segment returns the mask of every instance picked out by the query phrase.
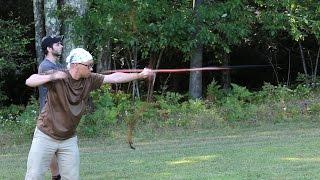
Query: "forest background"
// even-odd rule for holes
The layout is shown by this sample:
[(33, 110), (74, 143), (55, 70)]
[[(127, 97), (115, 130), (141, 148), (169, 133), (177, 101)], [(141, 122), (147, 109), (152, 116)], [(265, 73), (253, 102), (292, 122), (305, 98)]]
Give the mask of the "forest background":
[(137, 1), (102, 0), (46, 1), (36, 0), (30, 1), (11, 0), (1, 2), (0, 28), (0, 133), (7, 134), (1, 138), (3, 144), (14, 142), (20, 142), (31, 137), (38, 112), (37, 90), (25, 87), (24, 81), (31, 74), (37, 72), (37, 67), (43, 57), (40, 46), (41, 38), (46, 35), (64, 35), (64, 51), (61, 63), (73, 47), (83, 47), (93, 53), (95, 62), (94, 72), (102, 72), (112, 69), (131, 69), (148, 67), (153, 69), (180, 68), (191, 68), (217, 66), (230, 66), (231, 70), (203, 72), (157, 74), (153, 79), (121, 85), (107, 86), (93, 93), (87, 115), (82, 119), (78, 133), (86, 137), (105, 136), (113, 136), (115, 127), (129, 126), (129, 137), (134, 126), (143, 124), (152, 129), (171, 128), (211, 128), (241, 124), (256, 126), (266, 122), (299, 121), (317, 121), (319, 115), (318, 110), (320, 106), (318, 94), (318, 65), (320, 49), (320, 2), (315, 0), (300, 1), (296, 0), (279, 1), (275, 0), (262, 1), (258, 0), (247, 1), (235, 0), (217, 1), (187, 0), (183, 1), (147, 0)]

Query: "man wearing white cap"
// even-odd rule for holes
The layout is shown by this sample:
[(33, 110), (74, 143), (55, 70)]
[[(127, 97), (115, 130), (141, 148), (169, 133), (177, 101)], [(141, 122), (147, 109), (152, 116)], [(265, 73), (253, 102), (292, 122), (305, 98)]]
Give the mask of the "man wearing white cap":
[(85, 104), (90, 92), (98, 88), (105, 83), (123, 83), (139, 79), (145, 78), (153, 74), (152, 70), (148, 69), (144, 69), (141, 73), (115, 73), (108, 75), (103, 75), (95, 73), (91, 73), (93, 65), (93, 59), (91, 54), (87, 51), (81, 48), (77, 48), (72, 50), (66, 60), (68, 69), (69, 70), (59, 71), (44, 75), (36, 74), (31, 75), (26, 81), (26, 86), (35, 87), (42, 85), (46, 86), (48, 90), (47, 101), (43, 110), (38, 117), (37, 124), (28, 157), (27, 168), (25, 179), (30, 180), (44, 179), (44, 175), (49, 165), (53, 154), (56, 153), (58, 160), (60, 174), (62, 179), (70, 179), (75, 180), (79, 179), (79, 152), (76, 133), (76, 128), (85, 110)]
[[(62, 37), (56, 36), (46, 36), (42, 39), (41, 46), (41, 47), (45, 55), (45, 57), (38, 67), (38, 73), (41, 74), (49, 71), (54, 70), (64, 69), (63, 65), (61, 65), (58, 61), (62, 53), (63, 48), (62, 41)], [(52, 180), (60, 180), (61, 178), (59, 172), (57, 160), (55, 155), (54, 155), (50, 164), (50, 169), (52, 176)], [(37, 88), (39, 88), (39, 102), (40, 108), (39, 112), (41, 112), (45, 104), (46, 100), (47, 92), (47, 88), (42, 85), (41, 85)]]

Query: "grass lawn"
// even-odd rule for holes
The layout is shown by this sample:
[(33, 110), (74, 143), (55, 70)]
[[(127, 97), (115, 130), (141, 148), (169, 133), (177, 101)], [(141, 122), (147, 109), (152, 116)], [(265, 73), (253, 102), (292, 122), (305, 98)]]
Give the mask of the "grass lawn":
[[(320, 179), (320, 123), (283, 123), (274, 125), (264, 125), (257, 127), (245, 127), (227, 128), (215, 130), (186, 130), (170, 131), (149, 137), (140, 134), (135, 139), (136, 150), (131, 150), (123, 141), (117, 140), (116, 141), (97, 139), (92, 140), (80, 139), (79, 143), (81, 160), (80, 171), (82, 179)], [(23, 179), (25, 172), (27, 155), (30, 145), (29, 143), (21, 145), (0, 148), (0, 179)]]

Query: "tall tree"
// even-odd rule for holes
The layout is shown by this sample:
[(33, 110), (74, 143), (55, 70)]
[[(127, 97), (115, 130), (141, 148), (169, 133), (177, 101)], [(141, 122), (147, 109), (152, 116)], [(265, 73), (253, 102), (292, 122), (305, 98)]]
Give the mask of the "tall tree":
[(59, 19), (56, 14), (57, 14), (56, 12), (58, 9), (58, 5), (59, 7), (57, 0), (45, 0), (44, 3), (45, 22), (45, 25), (46, 35), (55, 36), (60, 35), (60, 24), (61, 24)]
[[(222, 80), (223, 86), (222, 86), (224, 91), (229, 91), (231, 87), (231, 81), (230, 70), (224, 70), (222, 73)], [(223, 59), (223, 66), (229, 66), (230, 56), (229, 54), (225, 53)]]
[(273, 49), (284, 47), (292, 49), (296, 52), (300, 52), (300, 58), (301, 62), (300, 71), (304, 71), (304, 75), (303, 79), (309, 84), (311, 81), (315, 81), (316, 74), (318, 66), (317, 66), (319, 55), (320, 25), (320, 14), (319, 16), (320, 8), (320, 3), (318, 0), (298, 1), (281, 1), (273, 0), (266, 2), (257, 0), (256, 2), (259, 8), (259, 15), (258, 20), (260, 20), (262, 25), (263, 34), (269, 36), (266, 38), (273, 40), (275, 44), (279, 44), (279, 37), (285, 37), (294, 41), (293, 46), (289, 43), (292, 47), (286, 47), (286, 45), (277, 46)]
[(44, 36), (49, 35), (53, 35), (55, 36), (60, 34), (60, 21), (57, 16), (56, 13), (58, 9), (58, 1), (56, 0), (33, 0), (34, 21), (35, 23), (35, 43), (37, 63), (40, 64), (44, 56), (44, 55), (41, 48), (41, 40)]
[[(85, 13), (87, 9), (87, 1), (85, 0), (65, 0), (63, 5), (65, 10), (66, 10), (67, 14), (64, 18), (63, 29), (64, 37), (63, 42), (64, 46), (64, 50), (62, 55), (62, 59), (65, 59), (68, 55), (71, 50), (76, 47), (84, 47), (83, 40), (84, 39), (80, 39), (80, 42), (76, 43), (75, 37), (76, 39), (74, 27), (73, 17), (78, 16), (83, 16)], [(73, 15), (69, 16), (68, 12)]]
[[(33, 4), (35, 27), (35, 43), (37, 59), (38, 65), (42, 61), (43, 57), (43, 53), (41, 47), (41, 40), (44, 36), (49, 35), (53, 35), (55, 36), (60, 35), (64, 35), (63, 44), (64, 42), (64, 50), (62, 56), (64, 60), (71, 50), (76, 47), (75, 40), (73, 22), (73, 17), (77, 16), (81, 16), (85, 14), (87, 7), (87, 0), (67, 0), (63, 1), (53, 0), (33, 0)], [(83, 42), (79, 42), (79, 46), (83, 46)]]
[[(189, 88), (189, 93), (192, 98), (201, 98), (202, 96), (202, 72), (200, 71), (195, 71), (190, 73)], [(203, 44), (202, 46), (201, 42), (197, 42), (196, 47), (193, 51), (192, 54), (190, 61), (190, 68), (198, 68), (202, 67), (203, 53)], [(197, 8), (202, 4), (203, 0), (194, 0), (193, 3), (194, 8), (196, 16), (196, 21), (199, 21), (198, 17)], [(200, 27), (199, 26), (195, 27), (197, 28), (196, 33), (198, 32)]]
[(42, 0), (33, 0), (33, 9), (34, 15), (35, 33), (35, 42), (36, 56), (37, 62), (39, 65), (42, 60), (44, 55), (43, 54), (41, 47), (41, 40), (42, 38), (45, 34), (44, 23), (43, 2)]

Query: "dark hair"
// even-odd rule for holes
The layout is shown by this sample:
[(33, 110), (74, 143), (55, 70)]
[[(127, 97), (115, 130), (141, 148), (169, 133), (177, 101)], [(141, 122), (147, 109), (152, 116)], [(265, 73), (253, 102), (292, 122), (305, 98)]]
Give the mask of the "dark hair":
[(53, 48), (52, 47), (52, 45), (55, 43), (62, 42), (62, 40), (63, 38), (59, 36), (44, 36), (46, 37), (42, 38), (41, 47), (45, 55), (47, 55), (48, 51), (47, 52), (47, 47)]

